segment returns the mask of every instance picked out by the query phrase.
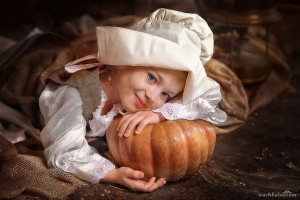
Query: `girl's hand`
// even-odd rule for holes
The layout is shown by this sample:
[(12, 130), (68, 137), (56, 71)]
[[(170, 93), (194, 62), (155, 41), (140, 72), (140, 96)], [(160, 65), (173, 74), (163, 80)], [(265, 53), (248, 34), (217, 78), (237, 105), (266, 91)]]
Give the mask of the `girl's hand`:
[(140, 171), (134, 170), (128, 167), (120, 167), (122, 168), (114, 169), (107, 174), (101, 181), (104, 182), (116, 183), (124, 186), (134, 191), (149, 192), (151, 192), (157, 189), (162, 186), (166, 183), (164, 179), (160, 178), (156, 181), (156, 177), (152, 177), (149, 181), (146, 181), (142, 180), (144, 176), (144, 173)]
[(165, 120), (165, 119), (161, 113), (157, 113), (150, 111), (140, 111), (122, 116), (117, 126), (118, 136), (122, 137), (123, 136), (127, 137), (131, 135), (134, 131), (135, 134), (139, 134), (147, 124), (152, 124), (160, 122)]

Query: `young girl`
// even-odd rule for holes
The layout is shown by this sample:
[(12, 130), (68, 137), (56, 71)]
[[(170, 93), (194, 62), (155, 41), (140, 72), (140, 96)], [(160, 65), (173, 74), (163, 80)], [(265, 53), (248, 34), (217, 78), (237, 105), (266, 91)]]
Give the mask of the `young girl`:
[[(59, 168), (91, 183), (106, 182), (121, 184), (133, 190), (138, 191), (150, 192), (165, 184), (165, 180), (160, 177), (157, 181), (154, 176), (148, 181), (143, 180), (144, 173), (127, 167), (117, 168), (108, 160), (100, 155), (94, 147), (90, 147), (86, 138), (103, 136), (113, 117), (120, 113), (124, 115), (118, 125), (118, 135), (128, 137), (133, 130), (137, 135), (148, 124), (158, 123), (164, 120), (186, 119), (190, 120), (201, 119), (217, 124), (226, 120), (226, 114), (216, 107), (221, 98), (219, 85), (206, 75), (203, 65), (211, 58), (213, 51), (213, 34), (205, 21), (197, 15), (164, 9), (159, 9), (146, 18), (137, 23), (133, 28), (129, 29), (117, 27), (97, 27), (98, 54), (88, 56), (67, 64), (65, 68), (72, 76), (60, 85), (54, 81), (48, 83), (39, 100), (40, 109), (44, 117), (45, 126), (41, 133), (41, 139), (45, 147), (45, 156), (50, 167)], [(96, 59), (98, 61), (93, 63), (87, 61)]]

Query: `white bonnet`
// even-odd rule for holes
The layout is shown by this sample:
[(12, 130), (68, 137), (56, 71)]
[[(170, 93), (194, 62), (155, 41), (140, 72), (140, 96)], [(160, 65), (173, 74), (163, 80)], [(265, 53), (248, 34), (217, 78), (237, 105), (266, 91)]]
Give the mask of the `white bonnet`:
[(198, 97), (210, 89), (215, 84), (207, 76), (203, 65), (210, 59), (213, 53), (214, 44), (213, 39), (213, 33), (203, 18), (196, 14), (185, 13), (161, 8), (154, 12), (147, 17), (138, 22), (130, 29), (126, 28), (103, 26), (105, 27), (97, 27), (98, 59), (101, 63), (118, 66), (147, 66), (167, 68), (184, 71), (188, 71), (188, 75), (185, 86), (182, 99), (183, 103), (187, 103)]

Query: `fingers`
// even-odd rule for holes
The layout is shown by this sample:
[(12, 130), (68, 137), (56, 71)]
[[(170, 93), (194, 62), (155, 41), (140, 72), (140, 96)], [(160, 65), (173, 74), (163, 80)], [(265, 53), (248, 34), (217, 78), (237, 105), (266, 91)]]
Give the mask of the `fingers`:
[(149, 122), (150, 118), (147, 118), (148, 114), (147, 116), (146, 113), (142, 113), (138, 112), (139, 113), (129, 114), (127, 115), (122, 117), (118, 123), (117, 127), (118, 135), (118, 136), (122, 137), (123, 136), (127, 137), (134, 133), (139, 134), (143, 129)]
[(159, 178), (157, 181), (155, 177), (152, 177), (148, 182), (144, 184), (144, 190), (142, 191), (147, 192), (151, 192), (157, 189), (165, 184), (166, 184), (166, 182), (163, 178)]
[(138, 115), (134, 114), (129, 114), (127, 115), (122, 117), (119, 122), (117, 127), (118, 135), (118, 136), (122, 137), (123, 136), (127, 137), (131, 135), (133, 132), (135, 128), (136, 124), (138, 120), (138, 119), (135, 118), (141, 118)]
[(148, 124), (152, 124), (157, 123), (164, 120), (164, 118), (161, 118), (158, 114), (151, 111), (141, 111), (134, 113), (125, 115), (121, 118), (117, 125), (118, 136), (122, 137), (123, 136), (127, 137), (134, 133), (137, 134), (141, 133), (141, 132), (145, 127)]
[(127, 187), (129, 187), (129, 189), (136, 191), (147, 192), (151, 192), (157, 189), (167, 183), (166, 182), (163, 178), (158, 178), (160, 179), (156, 180), (156, 177), (153, 177), (148, 180), (150, 181), (145, 181), (141, 179), (131, 179)]
[[(151, 192), (157, 189), (165, 184), (166, 184), (166, 182), (163, 178), (159, 178), (157, 181), (155, 176), (151, 178), (147, 181), (141, 180), (144, 176), (144, 173), (140, 171), (132, 170), (132, 176), (138, 179), (136, 180), (134, 180), (134, 190), (138, 191), (147, 192)], [(139, 177), (141, 178), (138, 178)]]
[(144, 173), (140, 171), (134, 170), (130, 168), (123, 168), (124, 171), (125, 169), (125, 176), (128, 178), (125, 178), (125, 183), (124, 185), (130, 189), (136, 191), (147, 192), (151, 192), (166, 184), (166, 182), (163, 178), (159, 178), (157, 181), (155, 177), (150, 178), (148, 181), (143, 180), (144, 176)]
[(145, 127), (148, 123), (149, 124), (148, 120), (145, 119), (145, 120), (140, 121), (137, 127), (136, 126), (135, 134), (137, 134), (141, 133), (141, 132)]
[(144, 178), (144, 173), (142, 171), (134, 170), (130, 168), (127, 168), (126, 172), (126, 176), (130, 178), (136, 179), (140, 179)]
[(124, 129), (124, 127), (126, 131), (126, 126), (124, 122), (127, 118), (131, 116), (131, 114), (127, 114), (127, 115), (122, 116), (117, 125), (117, 128), (116, 129), (118, 133), (118, 136), (122, 137), (124, 134), (125, 133)]

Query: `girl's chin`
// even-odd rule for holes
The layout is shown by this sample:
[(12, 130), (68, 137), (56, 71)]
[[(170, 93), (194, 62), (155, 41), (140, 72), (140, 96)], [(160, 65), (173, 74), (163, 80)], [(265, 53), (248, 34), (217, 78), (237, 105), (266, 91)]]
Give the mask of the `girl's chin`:
[(147, 111), (145, 109), (131, 108), (126, 108), (124, 106), (123, 109), (127, 111), (125, 112), (129, 114), (130, 113), (134, 113), (140, 111)]
[(122, 105), (123, 110), (127, 112), (125, 113), (133, 113), (139, 111), (135, 108), (134, 108), (124, 105), (126, 106)]
[(134, 113), (140, 111), (149, 111), (152, 109), (143, 108), (139, 108), (135, 106), (129, 105), (131, 106), (129, 106), (122, 104), (121, 103), (123, 110), (126, 110), (126, 113)]

